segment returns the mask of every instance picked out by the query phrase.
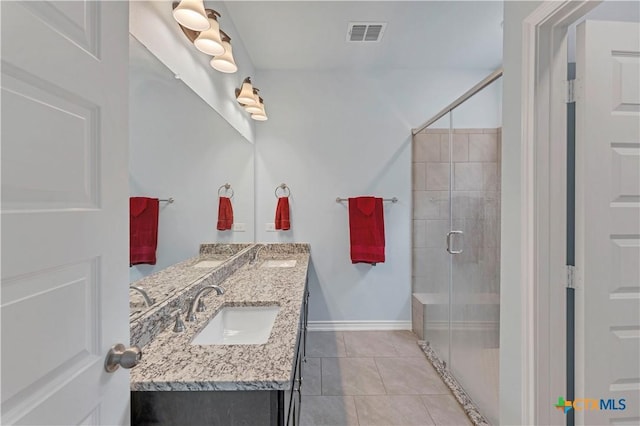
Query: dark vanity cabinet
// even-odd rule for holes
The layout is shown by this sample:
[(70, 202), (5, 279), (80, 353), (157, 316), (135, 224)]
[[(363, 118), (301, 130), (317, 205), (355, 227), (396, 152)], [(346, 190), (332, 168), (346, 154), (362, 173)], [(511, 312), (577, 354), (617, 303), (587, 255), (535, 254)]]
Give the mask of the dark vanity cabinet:
[(303, 380), (302, 372), (306, 351), (307, 320), (309, 293), (306, 285), (301, 309), (292, 379), (288, 390), (222, 391), (131, 391), (131, 425), (175, 425), (188, 426), (192, 425), (255, 426), (292, 426), (300, 424), (300, 413), (302, 401), (301, 391)]
[(306, 344), (308, 317), (308, 306), (309, 292), (307, 286), (305, 286), (304, 302), (301, 310), (298, 341), (295, 358), (294, 371), (289, 391), (278, 391), (283, 394), (284, 402), (284, 408), (283, 413), (285, 418), (280, 421), (279, 425), (295, 426), (300, 424), (300, 413), (302, 401), (302, 394), (303, 376), (302, 372), (304, 362), (306, 362)]

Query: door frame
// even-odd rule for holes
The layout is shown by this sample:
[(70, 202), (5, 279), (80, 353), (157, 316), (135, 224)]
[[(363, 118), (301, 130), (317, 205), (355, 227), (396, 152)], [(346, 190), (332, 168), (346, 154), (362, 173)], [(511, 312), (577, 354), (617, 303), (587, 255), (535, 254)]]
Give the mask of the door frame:
[(566, 322), (565, 295), (567, 278), (566, 263), (566, 205), (567, 194), (566, 175), (567, 83), (567, 35), (569, 26), (601, 3), (601, 1), (578, 0), (574, 1), (545, 1), (522, 22), (522, 92), (521, 221), (522, 225), (521, 254), (521, 330), (522, 424), (564, 424), (564, 417), (553, 416), (553, 403), (566, 389), (565, 375), (566, 337), (564, 327), (556, 327)]

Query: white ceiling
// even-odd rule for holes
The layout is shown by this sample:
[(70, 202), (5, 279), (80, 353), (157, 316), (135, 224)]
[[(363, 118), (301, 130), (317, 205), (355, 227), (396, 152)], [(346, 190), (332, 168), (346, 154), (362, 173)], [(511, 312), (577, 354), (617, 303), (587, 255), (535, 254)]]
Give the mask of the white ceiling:
[[(495, 69), (502, 63), (502, 29), (503, 1), (259, 1), (225, 1), (228, 16), (224, 16), (219, 20), (224, 28), (224, 19), (232, 19), (256, 69), (338, 69), (467, 68)], [(345, 41), (349, 21), (382, 21), (388, 23), (382, 40), (378, 43), (349, 43)]]

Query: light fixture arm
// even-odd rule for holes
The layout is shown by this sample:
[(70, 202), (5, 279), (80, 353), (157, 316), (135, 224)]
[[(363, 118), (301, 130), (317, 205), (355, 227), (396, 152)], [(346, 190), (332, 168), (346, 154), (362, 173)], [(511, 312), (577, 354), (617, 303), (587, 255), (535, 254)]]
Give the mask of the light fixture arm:
[(223, 43), (225, 41), (230, 43), (231, 39), (226, 32), (225, 32), (221, 29), (220, 28), (220, 32), (222, 39)]

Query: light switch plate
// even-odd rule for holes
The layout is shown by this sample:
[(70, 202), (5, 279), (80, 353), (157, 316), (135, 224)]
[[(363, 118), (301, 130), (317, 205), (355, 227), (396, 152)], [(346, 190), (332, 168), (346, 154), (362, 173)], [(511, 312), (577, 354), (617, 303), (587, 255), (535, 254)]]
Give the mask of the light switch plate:
[(275, 223), (271, 222), (272, 223), (266, 223), (265, 226), (265, 231), (271, 232), (275, 232), (276, 231), (275, 227)]
[(236, 232), (244, 232), (246, 231), (246, 227), (245, 223), (234, 223), (233, 226), (233, 231)]

